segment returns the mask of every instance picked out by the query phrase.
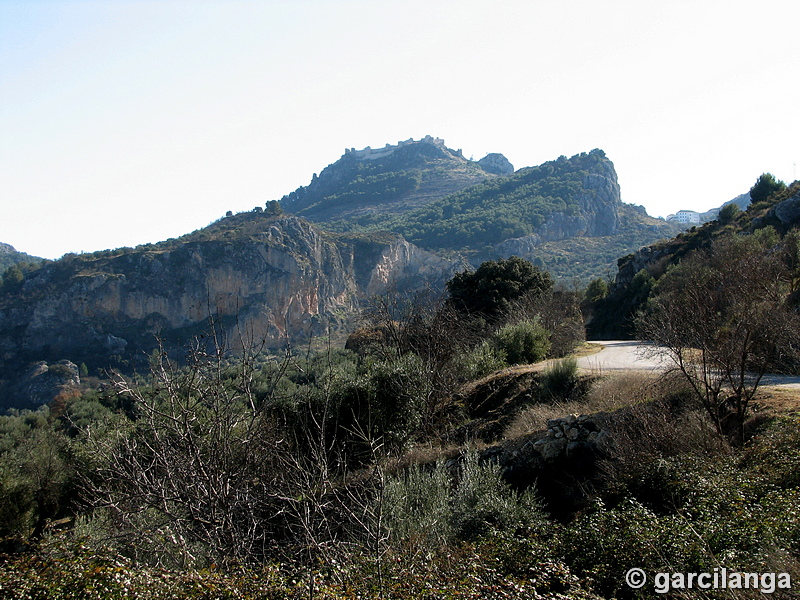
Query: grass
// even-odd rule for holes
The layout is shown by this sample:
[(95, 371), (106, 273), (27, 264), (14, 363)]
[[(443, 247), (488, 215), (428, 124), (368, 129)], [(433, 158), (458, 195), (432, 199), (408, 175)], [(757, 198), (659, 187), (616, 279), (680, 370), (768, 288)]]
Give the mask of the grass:
[(585, 395), (577, 399), (569, 400), (558, 399), (533, 405), (521, 411), (505, 432), (505, 439), (511, 439), (537, 431), (546, 429), (546, 422), (551, 419), (560, 418), (570, 414), (590, 414), (598, 412), (610, 412), (644, 402), (663, 392), (666, 383), (654, 374), (642, 372), (631, 372), (611, 375), (595, 380)]

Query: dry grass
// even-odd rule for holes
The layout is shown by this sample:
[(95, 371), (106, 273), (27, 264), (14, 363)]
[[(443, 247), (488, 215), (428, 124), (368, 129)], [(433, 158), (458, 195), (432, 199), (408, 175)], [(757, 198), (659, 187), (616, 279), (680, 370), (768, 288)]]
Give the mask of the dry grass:
[(762, 413), (768, 416), (778, 415), (787, 416), (800, 416), (800, 390), (783, 387), (765, 386), (759, 388), (757, 396), (751, 405), (751, 409), (754, 414)]
[[(451, 443), (446, 445), (442, 445), (433, 443), (426, 443), (413, 446), (406, 452), (400, 456), (389, 459), (384, 465), (388, 473), (397, 473), (403, 471), (412, 465), (423, 465), (436, 463), (437, 461), (450, 459), (458, 456), (463, 450), (463, 446)], [(479, 444), (475, 443), (470, 446), (479, 450), (484, 448), (487, 444)]]
[(590, 414), (598, 412), (610, 412), (647, 401), (661, 394), (668, 383), (652, 373), (632, 371), (608, 376), (597, 380), (583, 398), (573, 401), (556, 401), (534, 405), (522, 410), (505, 432), (505, 439), (511, 439), (546, 428), (546, 423), (549, 419), (560, 418), (570, 414)]

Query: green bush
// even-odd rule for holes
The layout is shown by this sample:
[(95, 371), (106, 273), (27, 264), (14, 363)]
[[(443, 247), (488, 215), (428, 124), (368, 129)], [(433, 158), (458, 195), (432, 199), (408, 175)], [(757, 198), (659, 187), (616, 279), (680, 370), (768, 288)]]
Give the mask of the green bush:
[(506, 361), (504, 352), (494, 345), (485, 340), (458, 358), (458, 371), (463, 381), (473, 381), (479, 379), (508, 366)]
[(480, 460), (477, 452), (469, 452), (464, 456), (460, 466), (458, 483), (452, 498), (452, 513), (450, 519), (455, 535), (461, 539), (476, 539), (485, 534), (501, 532), (513, 532), (519, 529), (535, 528), (544, 522), (544, 514), (532, 487), (521, 493), (514, 492), (503, 480), (501, 467), (495, 463)]
[(571, 398), (575, 391), (579, 382), (577, 360), (575, 357), (567, 357), (560, 360), (556, 361), (545, 370), (541, 380), (541, 386), (546, 395), (552, 398), (558, 398), (564, 400)]
[(312, 409), (317, 414), (311, 418), (313, 423), (327, 416), (329, 432), (334, 435), (333, 442), (355, 462), (369, 459), (369, 444), (379, 442), (387, 452), (400, 450), (421, 425), (423, 403), (431, 392), (431, 378), (427, 372), (422, 361), (417, 355), (409, 353), (397, 359), (369, 361), (356, 373), (344, 371), (334, 375), (331, 384)]
[(439, 462), (435, 466), (427, 467), (415, 464), (402, 474), (388, 478), (384, 490), (383, 498), (385, 515), (384, 522), (393, 543), (408, 545), (413, 547), (432, 548), (443, 546), (452, 540), (451, 505), (451, 477), (443, 463)]
[(518, 494), (503, 481), (501, 469), (498, 465), (480, 459), (478, 452), (470, 451), (460, 458), (458, 467), (450, 471), (443, 461), (430, 468), (414, 466), (401, 475), (388, 479), (384, 494), (385, 523), (391, 538), (396, 542), (424, 548), (437, 547), (460, 540), (475, 540), (486, 534), (501, 534), (541, 528), (545, 522), (544, 514), (533, 488)]
[(547, 357), (551, 345), (548, 331), (534, 320), (504, 326), (493, 336), (496, 348), (504, 353), (509, 364), (522, 364), (539, 362)]
[(689, 521), (677, 515), (660, 516), (634, 500), (626, 500), (616, 507), (609, 508), (598, 502), (592, 510), (579, 516), (559, 538), (560, 550), (571, 570), (584, 581), (591, 581), (595, 591), (608, 598), (641, 598), (625, 585), (624, 574), (634, 566), (649, 572), (679, 572), (707, 570), (712, 559), (707, 553), (702, 540), (698, 538)]

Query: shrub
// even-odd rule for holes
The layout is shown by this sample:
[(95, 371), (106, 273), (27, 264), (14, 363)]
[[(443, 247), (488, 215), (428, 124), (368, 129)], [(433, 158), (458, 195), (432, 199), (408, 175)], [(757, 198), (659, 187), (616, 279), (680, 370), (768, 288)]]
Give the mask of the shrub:
[(463, 381), (473, 381), (486, 376), (507, 366), (506, 358), (504, 352), (496, 346), (485, 340), (458, 358), (458, 370)]
[(476, 452), (468, 452), (463, 458), (460, 466), (458, 483), (453, 496), (452, 505), (451, 523), (455, 533), (460, 539), (475, 539), (485, 534), (503, 532), (512, 532), (519, 529), (533, 528), (544, 523), (544, 514), (532, 487), (521, 493), (514, 492), (503, 480), (500, 465), (487, 461), (481, 462)]
[(441, 461), (429, 468), (414, 466), (401, 475), (389, 478), (384, 491), (385, 512), (384, 521), (392, 539), (414, 547), (431, 548), (462, 540), (474, 540), (486, 534), (513, 533), (518, 530), (541, 528), (546, 520), (533, 488), (519, 494), (503, 481), (500, 466), (487, 461), (481, 461), (478, 452), (469, 451), (461, 458), (454, 480), (446, 464)]
[(576, 390), (579, 382), (577, 360), (575, 357), (567, 357), (552, 363), (543, 374), (541, 381), (542, 389), (547, 397), (566, 400), (571, 398)]
[(402, 475), (388, 478), (384, 491), (385, 524), (393, 541), (416, 547), (431, 548), (443, 546), (453, 538), (450, 517), (451, 478), (443, 462), (437, 462), (432, 468), (413, 464)]
[(522, 364), (538, 362), (546, 358), (550, 348), (549, 332), (535, 320), (503, 326), (497, 333), (494, 338), (497, 349), (503, 352), (507, 358), (509, 364)]

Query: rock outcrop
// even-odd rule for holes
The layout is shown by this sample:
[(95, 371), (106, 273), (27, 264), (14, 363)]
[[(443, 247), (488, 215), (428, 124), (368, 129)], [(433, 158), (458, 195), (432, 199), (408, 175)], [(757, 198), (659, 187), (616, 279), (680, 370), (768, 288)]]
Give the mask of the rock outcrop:
[(779, 220), (782, 225), (791, 225), (800, 221), (800, 194), (795, 194), (795, 195), (776, 204), (770, 212), (770, 215), (772, 215)]
[(514, 255), (522, 257), (534, 257), (537, 246), (543, 242), (556, 241), (576, 237), (597, 237), (615, 235), (619, 222), (619, 209), (621, 202), (620, 191), (616, 172), (610, 160), (596, 162), (596, 172), (589, 173), (584, 176), (581, 190), (574, 196), (579, 209), (570, 214), (559, 212), (551, 213), (545, 223), (534, 233), (526, 236), (506, 240), (495, 246), (496, 253), (504, 258)]
[(274, 218), (256, 214), (244, 216), (259, 224), (257, 234), (221, 236), (204, 241), (189, 241), (127, 251), (115, 256), (86, 256), (67, 258), (49, 264), (29, 275), (18, 292), (0, 297), (0, 366), (18, 365), (21, 361), (69, 359), (102, 368), (114, 360), (135, 361), (155, 346), (157, 335), (177, 347), (206, 330), (211, 317), (233, 343), (241, 338), (278, 345), (290, 337), (296, 340), (336, 330), (355, 314), (360, 302), (371, 295), (426, 283), (441, 284), (465, 265), (457, 260), (446, 260), (423, 251), (398, 236), (337, 236), (325, 233), (298, 217)]
[(547, 429), (531, 433), (487, 448), (481, 452), (481, 458), (498, 464), (502, 469), (504, 480), (522, 490), (534, 485), (552, 513), (557, 516), (565, 516), (579, 508), (585, 497), (580, 491), (583, 486), (590, 486), (597, 475), (598, 462), (608, 457), (613, 445), (610, 427), (613, 417), (607, 413), (600, 412), (589, 415), (571, 415), (547, 421)]
[(62, 360), (55, 364), (49, 364), (44, 361), (39, 361), (31, 365), (22, 375), (17, 383), (16, 389), (11, 392), (18, 398), (24, 398), (28, 405), (35, 407), (52, 401), (62, 394), (76, 393), (80, 384), (79, 368), (73, 363), (67, 360)]
[(486, 172), (501, 175), (508, 175), (514, 173), (514, 167), (504, 155), (499, 153), (490, 153), (478, 161), (478, 163)]

